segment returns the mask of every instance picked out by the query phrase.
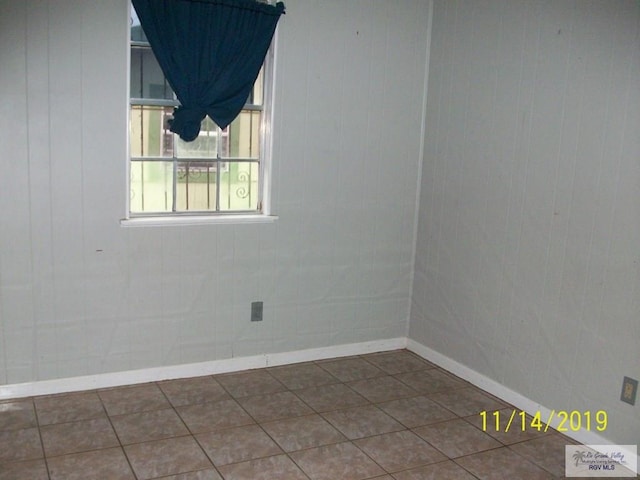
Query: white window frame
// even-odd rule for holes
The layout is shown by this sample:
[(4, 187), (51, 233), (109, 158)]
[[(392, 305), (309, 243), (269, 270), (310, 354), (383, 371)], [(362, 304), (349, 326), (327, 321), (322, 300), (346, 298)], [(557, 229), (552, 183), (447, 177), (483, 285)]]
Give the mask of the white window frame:
[[(219, 224), (238, 223), (271, 223), (279, 218), (271, 211), (272, 185), (273, 127), (274, 110), (277, 40), (278, 36), (277, 29), (274, 35), (263, 66), (264, 72), (263, 98), (260, 133), (259, 183), (260, 189), (258, 211), (244, 212), (225, 211), (221, 212), (210, 211), (178, 212), (163, 212), (155, 214), (131, 214), (131, 127), (130, 123), (131, 115), (130, 81), (131, 69), (131, 29), (127, 27), (127, 36), (126, 59), (127, 63), (126, 112), (127, 118), (126, 143), (127, 147), (126, 166), (126, 210), (124, 218), (120, 219), (120, 224), (125, 227)], [(130, 21), (131, 5), (129, 0), (126, 15), (128, 24)]]

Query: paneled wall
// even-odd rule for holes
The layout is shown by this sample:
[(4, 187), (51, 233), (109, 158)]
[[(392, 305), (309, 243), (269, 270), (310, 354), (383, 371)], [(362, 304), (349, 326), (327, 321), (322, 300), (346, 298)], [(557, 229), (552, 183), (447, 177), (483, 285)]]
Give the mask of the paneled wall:
[[(603, 435), (619, 443), (638, 443), (639, 409), (619, 402), (622, 375), (640, 378), (640, 255), (640, 8), (635, 1), (578, 0), (518, 2), (507, 0), (435, 0), (425, 136), (421, 133), (428, 38), (429, 2), (418, 0), (289, 0), (279, 28), (274, 133), (273, 212), (280, 217), (274, 224), (125, 228), (119, 222), (126, 210), (127, 54), (128, 4), (127, 0), (0, 0), (0, 385), (305, 349), (405, 336), (410, 323), (409, 337), (551, 409), (608, 411), (610, 423)], [(264, 300), (265, 321), (250, 323), (250, 301)], [(423, 161), (416, 254), (413, 258), (418, 179)]]
[[(406, 336), (408, 327), (424, 90), (428, 15), (427, 2), (375, 0), (289, 1), (279, 28), (274, 132), (273, 213), (280, 216), (274, 224), (123, 228), (119, 222), (126, 210), (128, 1), (0, 0), (0, 385), (312, 348)], [(264, 300), (264, 322), (250, 323), (250, 302)]]
[(410, 337), (552, 410), (608, 411), (609, 427), (601, 434), (621, 444), (637, 444), (640, 437), (640, 410), (619, 401), (623, 376), (640, 377), (640, 4), (636, 1), (550, 1), (523, 2), (507, 0), (469, 1), (437, 0), (434, 7), (424, 155)]

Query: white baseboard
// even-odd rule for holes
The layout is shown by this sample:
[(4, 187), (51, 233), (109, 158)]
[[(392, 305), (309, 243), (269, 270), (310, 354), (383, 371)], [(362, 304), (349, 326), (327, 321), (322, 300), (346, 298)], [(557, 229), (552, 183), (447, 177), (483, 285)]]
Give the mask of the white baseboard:
[(166, 380), (234, 372), (238, 371), (348, 356), (407, 348), (407, 337), (390, 339), (333, 346), (296, 351), (217, 360), (205, 362), (101, 374), (6, 385), (0, 385), (0, 400), (81, 391)]
[[(407, 339), (407, 349), (436, 365), (448, 371), (521, 410), (533, 416), (539, 411), (542, 419), (548, 419), (552, 410), (514, 391), (476, 371), (422, 344), (411, 339)], [(561, 432), (566, 436), (584, 445), (610, 445), (616, 443), (591, 431), (582, 429), (577, 431)], [(561, 420), (557, 417), (553, 417), (550, 426), (557, 429)], [(630, 450), (626, 458), (632, 458), (635, 456)]]

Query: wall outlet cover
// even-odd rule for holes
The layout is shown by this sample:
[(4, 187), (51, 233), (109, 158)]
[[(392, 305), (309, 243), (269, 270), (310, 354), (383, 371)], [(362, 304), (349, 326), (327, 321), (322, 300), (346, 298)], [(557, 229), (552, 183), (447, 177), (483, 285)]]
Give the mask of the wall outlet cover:
[(638, 389), (638, 381), (629, 377), (624, 376), (621, 397), (621, 401), (628, 403), (631, 405), (635, 405), (636, 398)]
[(254, 322), (259, 322), (263, 320), (263, 302), (261, 301), (251, 302), (251, 321)]

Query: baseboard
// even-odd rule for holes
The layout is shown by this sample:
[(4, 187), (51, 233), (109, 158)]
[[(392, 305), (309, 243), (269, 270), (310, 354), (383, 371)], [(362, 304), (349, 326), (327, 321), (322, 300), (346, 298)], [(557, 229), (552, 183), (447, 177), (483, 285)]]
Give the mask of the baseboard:
[(408, 340), (404, 337), (287, 352), (266, 354), (163, 367), (158, 367), (127, 371), (32, 382), (16, 384), (0, 385), (0, 400), (81, 391), (166, 380), (235, 372), (244, 370), (291, 364), (296, 363), (386, 351), (406, 348)]
[[(436, 365), (450, 372), (500, 399), (533, 416), (539, 411), (543, 419), (549, 418), (552, 410), (512, 390), (482, 374), (422, 344), (411, 339), (407, 339), (407, 349)], [(561, 432), (566, 436), (584, 445), (610, 445), (616, 443), (591, 431), (582, 429), (577, 431)], [(557, 429), (560, 420), (554, 416), (549, 426)], [(634, 458), (633, 453), (629, 451), (627, 458)]]

